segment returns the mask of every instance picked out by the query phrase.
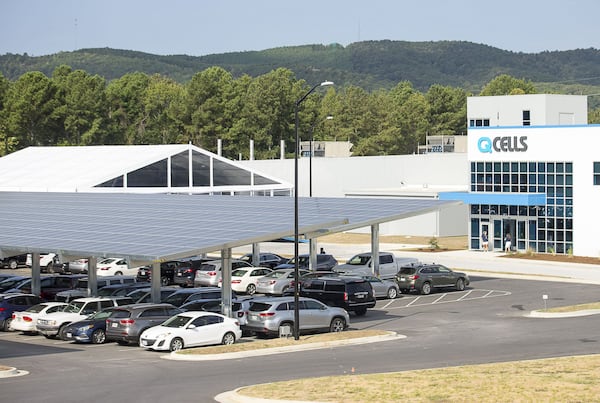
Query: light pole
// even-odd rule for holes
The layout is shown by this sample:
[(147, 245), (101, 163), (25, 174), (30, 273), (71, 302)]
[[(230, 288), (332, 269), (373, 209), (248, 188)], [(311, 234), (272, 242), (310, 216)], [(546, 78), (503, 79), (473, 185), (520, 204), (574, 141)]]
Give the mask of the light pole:
[(294, 273), (294, 339), (299, 341), (299, 208), (298, 185), (298, 161), (300, 144), (299, 146), (299, 114), (298, 116), (299, 105), (314, 91), (319, 87), (333, 85), (334, 83), (330, 81), (325, 81), (314, 86), (304, 95), (296, 101), (295, 106), (295, 154), (294, 152), (295, 163), (294, 167), (295, 173), (294, 196)]
[[(313, 149), (313, 135), (315, 127), (317, 123), (317, 121), (315, 121), (312, 126), (311, 129), (310, 133), (309, 150), (309, 197), (312, 197), (312, 159), (314, 150)], [(324, 119), (327, 120), (332, 120), (334, 116), (328, 116)]]

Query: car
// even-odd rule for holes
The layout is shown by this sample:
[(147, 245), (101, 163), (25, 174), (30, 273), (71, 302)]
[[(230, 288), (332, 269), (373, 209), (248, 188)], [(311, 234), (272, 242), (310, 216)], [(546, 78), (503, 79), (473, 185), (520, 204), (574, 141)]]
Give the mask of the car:
[(62, 311), (39, 315), (36, 324), (36, 330), (47, 338), (52, 338), (58, 336), (62, 339), (67, 325), (71, 323), (85, 319), (90, 315), (101, 310), (112, 307), (129, 304), (133, 302), (129, 297), (88, 297), (74, 300)]
[[(65, 302), (69, 302), (75, 299), (89, 296), (88, 293), (88, 277), (81, 277), (78, 281), (75, 289), (58, 292), (55, 296), (55, 301)], [(132, 284), (136, 282), (136, 278), (132, 276), (106, 276), (97, 278), (97, 291), (108, 285), (125, 284)]]
[[(263, 336), (290, 334), (294, 324), (294, 297), (270, 297), (250, 302), (248, 310), (247, 323), (243, 325), (243, 329)], [(347, 329), (350, 323), (348, 312), (342, 308), (328, 306), (317, 300), (300, 296), (298, 309), (299, 315), (299, 330), (304, 333), (317, 331), (334, 332), (339, 332)]]
[(108, 285), (98, 289), (98, 296), (126, 296), (133, 291), (137, 290), (151, 287), (151, 283), (141, 283), (135, 282), (137, 283), (119, 284)]
[(14, 274), (4, 273), (0, 273), (0, 283), (5, 280), (7, 280), (13, 278), (18, 277), (18, 276)]
[(82, 258), (80, 259), (76, 259), (76, 260), (65, 263), (66, 267), (66, 268), (70, 273), (75, 274), (87, 274), (88, 272), (88, 259), (86, 258)]
[[(310, 279), (324, 277), (339, 277), (341, 274), (334, 271), (309, 271), (308, 273), (301, 275), (299, 280), (300, 282), (300, 288), (303, 281)], [(294, 286), (295, 282), (293, 279), (290, 284), (290, 288), (289, 288), (281, 295), (285, 296), (294, 295)]]
[[(51, 276), (45, 276), (40, 278), (40, 296), (43, 300), (50, 301), (55, 300), (56, 294), (62, 291), (74, 289), (77, 285), (80, 278), (84, 277), (84, 275), (55, 275)], [(32, 289), (31, 279), (28, 279), (16, 285), (13, 289), (5, 290), (6, 293), (14, 292), (31, 293)]]
[(138, 344), (141, 332), (149, 328), (158, 325), (164, 322), (168, 319), (183, 312), (182, 310), (168, 303), (159, 303), (157, 304), (147, 303), (133, 305), (123, 306), (114, 309), (106, 320), (106, 336), (109, 341), (115, 341), (123, 345), (133, 343)]
[(252, 266), (268, 267), (272, 269), (277, 266), (285, 263), (289, 260), (277, 254), (269, 252), (260, 252), (259, 255), (259, 261), (256, 265), (253, 261), (253, 253), (246, 253), (239, 259), (245, 262)]
[[(50, 273), (54, 273), (56, 269), (58, 272), (63, 272), (63, 266), (60, 262), (57, 253), (39, 253), (39, 260), (40, 270)], [(26, 254), (26, 265), (32, 268), (32, 254)]]
[(232, 271), (231, 276), (231, 289), (236, 292), (252, 295), (256, 292), (256, 285), (258, 279), (267, 275), (272, 272), (272, 269), (265, 267), (252, 267), (248, 268), (240, 268)]
[(382, 279), (374, 276), (360, 276), (371, 284), (375, 298), (381, 298), (394, 299), (398, 297), (400, 293), (398, 286), (394, 281)]
[(30, 282), (31, 277), (27, 276), (13, 276), (0, 282), (0, 293), (4, 293), (8, 290), (14, 289), (19, 287), (20, 284), (29, 280)]
[(14, 294), (0, 294), (0, 328), (4, 331), (9, 331), (11, 325), (13, 313), (26, 310), (31, 307), (44, 301), (39, 296), (32, 294), (24, 294), (16, 293)]
[[(278, 269), (261, 278), (258, 279), (256, 285), (256, 292), (261, 294), (270, 295), (281, 295), (291, 287), (295, 277), (295, 269)], [(307, 270), (299, 270), (299, 275), (301, 276), (310, 272)]]
[[(218, 286), (221, 279), (222, 267), (221, 268), (222, 261), (219, 259), (205, 262), (201, 264), (195, 272), (194, 283), (194, 287), (203, 286)], [(232, 271), (241, 268), (253, 268), (251, 264), (241, 260), (235, 259), (230, 260)]]
[[(144, 288), (141, 288), (131, 291), (126, 295), (132, 299), (135, 303), (147, 303), (151, 302), (152, 296), (152, 289), (148, 287)], [(165, 301), (167, 297), (174, 293), (178, 289), (170, 287), (160, 287), (160, 301), (163, 302)]]
[(221, 300), (222, 293), (222, 289), (217, 287), (198, 287), (196, 288), (191, 288), (179, 289), (167, 297), (164, 302), (169, 303), (177, 307), (181, 306), (185, 303), (193, 301), (206, 301)]
[(0, 268), (6, 268), (14, 270), (18, 268), (20, 266), (26, 266), (27, 264), (27, 254), (19, 254), (21, 255), (9, 256), (11, 257), (1, 258), (0, 261)]
[(366, 280), (359, 277), (334, 276), (330, 277), (320, 277), (302, 280), (299, 289), (300, 296), (308, 297), (316, 299), (327, 305), (340, 307), (359, 316), (366, 315), (367, 309), (375, 307), (376, 301), (371, 284)]
[(97, 276), (127, 275), (137, 276), (137, 268), (130, 267), (127, 261), (123, 258), (107, 258), (102, 260), (97, 263)]
[(12, 319), (10, 326), (10, 330), (19, 331), (26, 333), (37, 333), (36, 324), (38, 316), (54, 312), (60, 312), (69, 304), (61, 302), (41, 302), (41, 303), (34, 305), (23, 311), (17, 311), (13, 312)]
[[(160, 264), (161, 285), (166, 286), (174, 284), (175, 280), (176, 269), (183, 263), (180, 261), (167, 261)], [(152, 266), (142, 266), (138, 268), (137, 277), (137, 281), (142, 282), (151, 282)]]
[(63, 334), (63, 340), (68, 341), (73, 341), (79, 343), (103, 344), (107, 341), (106, 336), (106, 320), (114, 308), (107, 308), (92, 314), (83, 320), (71, 323), (65, 326)]
[(221, 344), (228, 345), (235, 343), (242, 335), (239, 320), (216, 313), (196, 311), (189, 311), (175, 316), (171, 318), (159, 325), (146, 330), (140, 336), (139, 346), (148, 349), (156, 350), (177, 351), (187, 347)]
[(182, 287), (194, 287), (194, 280), (197, 269), (199, 268), (201, 264), (207, 261), (211, 261), (217, 259), (216, 257), (211, 257), (201, 258), (195, 257), (197, 258), (192, 258), (181, 260), (179, 265), (175, 271), (174, 283)]
[[(324, 253), (316, 254), (317, 263), (315, 268), (312, 268), (312, 270), (322, 271), (331, 270), (338, 265), (338, 262), (333, 255)], [(310, 254), (302, 254), (298, 256), (298, 264), (301, 269), (309, 270), (310, 262)], [(277, 270), (284, 269), (295, 268), (295, 258), (293, 257), (286, 263), (278, 265), (273, 269)]]
[(440, 264), (415, 264), (401, 267), (396, 277), (396, 282), (402, 293), (417, 292), (427, 296), (434, 289), (455, 288), (456, 290), (461, 291), (470, 284), (470, 279), (466, 273), (456, 272)]

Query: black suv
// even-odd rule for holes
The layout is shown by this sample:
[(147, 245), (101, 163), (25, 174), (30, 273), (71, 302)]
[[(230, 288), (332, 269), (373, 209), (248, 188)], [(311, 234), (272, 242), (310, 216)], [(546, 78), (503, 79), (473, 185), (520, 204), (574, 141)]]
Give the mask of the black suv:
[(308, 297), (316, 299), (330, 306), (334, 306), (344, 308), (348, 312), (352, 311), (359, 316), (366, 314), (368, 308), (374, 308), (376, 301), (371, 284), (366, 279), (355, 277), (321, 277), (317, 278), (302, 280), (299, 294), (304, 297)]
[(279, 265), (286, 263), (288, 259), (278, 255), (274, 253), (266, 252), (262, 252), (264, 253), (259, 253), (259, 261), (257, 265), (253, 260), (253, 253), (248, 253), (242, 256), (240, 260), (244, 261), (254, 266), (267, 267), (272, 269)]
[[(176, 269), (183, 263), (180, 261), (168, 261), (160, 264), (161, 282), (161, 286), (167, 286), (173, 284), (175, 281), (175, 275)], [(143, 266), (138, 269), (137, 278), (136, 276), (138, 282), (151, 282), (151, 276), (152, 266)]]
[[(332, 270), (338, 263), (337, 259), (333, 255), (329, 254), (322, 254), (316, 254), (317, 262), (316, 268), (313, 268), (313, 270), (322, 271)], [(299, 268), (308, 270), (310, 263), (310, 254), (300, 254), (298, 260)], [(275, 267), (275, 270), (289, 268), (295, 268), (295, 258), (291, 258), (287, 263), (281, 264)]]
[(405, 293), (415, 291), (425, 295), (430, 294), (433, 288), (454, 288), (459, 291), (463, 291), (470, 283), (470, 279), (466, 273), (456, 272), (440, 264), (415, 264), (401, 267), (396, 276), (396, 282), (401, 292)]

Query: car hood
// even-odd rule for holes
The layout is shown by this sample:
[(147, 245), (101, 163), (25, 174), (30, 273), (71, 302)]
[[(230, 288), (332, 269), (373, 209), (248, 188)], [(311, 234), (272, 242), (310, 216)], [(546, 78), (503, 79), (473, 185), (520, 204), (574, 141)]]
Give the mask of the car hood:
[(141, 337), (150, 338), (156, 338), (161, 335), (163, 334), (172, 333), (181, 329), (183, 328), (177, 328), (167, 327), (160, 325), (146, 329), (142, 334)]

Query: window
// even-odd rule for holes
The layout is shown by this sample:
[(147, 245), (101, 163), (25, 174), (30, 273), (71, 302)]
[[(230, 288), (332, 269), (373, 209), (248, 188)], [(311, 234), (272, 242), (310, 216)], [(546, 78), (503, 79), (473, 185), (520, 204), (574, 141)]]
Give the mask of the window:
[(523, 126), (530, 126), (531, 124), (530, 111), (528, 110), (524, 110), (522, 115), (523, 117)]
[(596, 186), (600, 185), (600, 162), (593, 162), (593, 184)]
[(489, 127), (490, 125), (490, 120), (487, 118), (483, 119), (470, 119), (469, 122), (469, 126), (472, 127)]

